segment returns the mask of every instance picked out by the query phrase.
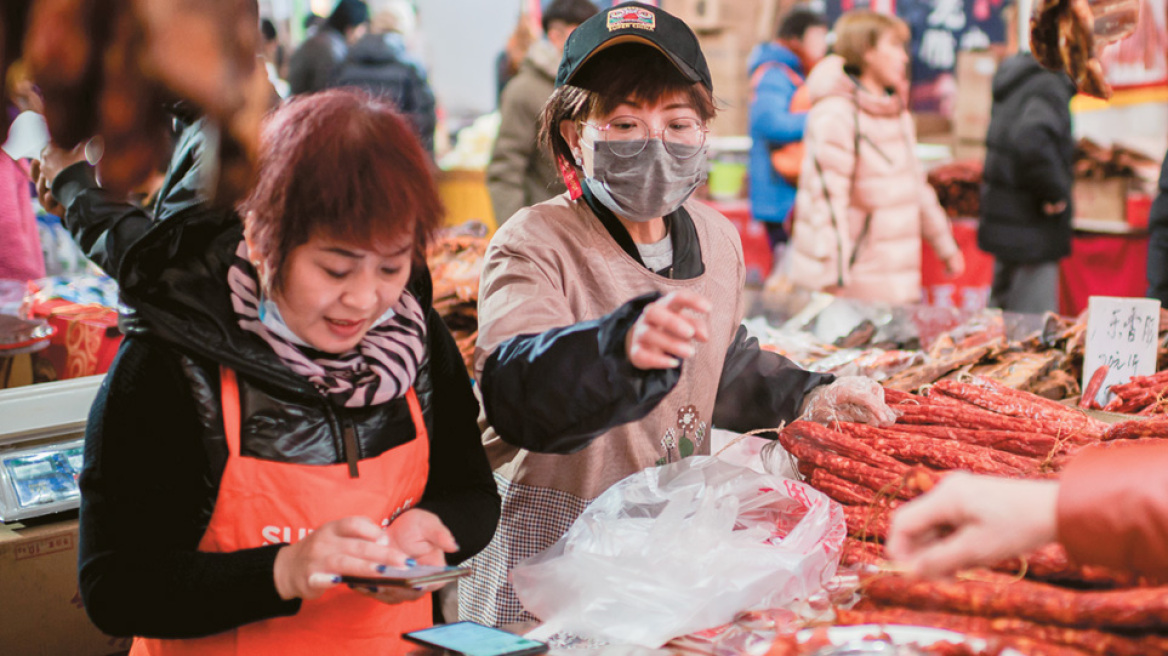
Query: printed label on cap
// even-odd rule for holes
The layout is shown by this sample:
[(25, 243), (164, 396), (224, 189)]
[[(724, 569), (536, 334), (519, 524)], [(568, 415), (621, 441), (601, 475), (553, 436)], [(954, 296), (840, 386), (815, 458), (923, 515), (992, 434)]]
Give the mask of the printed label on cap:
[(647, 9), (631, 7), (610, 10), (607, 15), (607, 27), (608, 31), (631, 28), (651, 31), (655, 30), (655, 14)]

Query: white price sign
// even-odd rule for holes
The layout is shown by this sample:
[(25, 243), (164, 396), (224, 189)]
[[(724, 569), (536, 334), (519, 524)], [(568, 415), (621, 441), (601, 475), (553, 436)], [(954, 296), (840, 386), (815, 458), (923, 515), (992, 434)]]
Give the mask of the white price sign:
[(1097, 402), (1103, 407), (1112, 397), (1110, 386), (1127, 382), (1134, 376), (1146, 376), (1156, 372), (1160, 309), (1160, 302), (1156, 299), (1104, 297), (1090, 297), (1088, 308), (1087, 334), (1082, 383), (1085, 392), (1092, 376), (1099, 367), (1107, 365), (1108, 371), (1096, 396)]

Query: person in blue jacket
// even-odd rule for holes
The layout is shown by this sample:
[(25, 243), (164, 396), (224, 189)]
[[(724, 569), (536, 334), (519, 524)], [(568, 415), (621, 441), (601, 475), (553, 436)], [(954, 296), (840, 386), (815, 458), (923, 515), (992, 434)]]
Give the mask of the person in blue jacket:
[(796, 185), (779, 174), (772, 163), (771, 151), (803, 140), (806, 112), (792, 112), (792, 100), (809, 71), (826, 55), (828, 23), (823, 15), (809, 8), (797, 7), (789, 12), (781, 22), (775, 40), (759, 44), (751, 53), (748, 65), (753, 91), (749, 114), (749, 131), (753, 141), (750, 157), (750, 192), (753, 217), (766, 224), (772, 248), (788, 240), (783, 225), (795, 203)]

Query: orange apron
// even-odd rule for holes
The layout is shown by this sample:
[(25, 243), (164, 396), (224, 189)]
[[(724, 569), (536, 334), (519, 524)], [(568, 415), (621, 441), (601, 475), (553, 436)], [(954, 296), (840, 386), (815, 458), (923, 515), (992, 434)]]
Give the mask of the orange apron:
[[(229, 552), (277, 543), (298, 541), (322, 524), (349, 516), (366, 516), (385, 525), (421, 500), (428, 476), (429, 440), (416, 392), (410, 388), (407, 398), (417, 438), (377, 457), (358, 462), (359, 478), (351, 478), (346, 464), (319, 466), (275, 462), (240, 456), (240, 411), (239, 392), (234, 370), (221, 367), (221, 395), (229, 453), (212, 516), (198, 548), (204, 552)], [(203, 638), (176, 640), (134, 638), (131, 656), (294, 654), (313, 655), (339, 652), (350, 656), (404, 653), (412, 647), (400, 638), (401, 633), (433, 625), (430, 594), (409, 604), (386, 605), (341, 585), (333, 587), (316, 600), (304, 600), (298, 614), (246, 624), (236, 629)]]

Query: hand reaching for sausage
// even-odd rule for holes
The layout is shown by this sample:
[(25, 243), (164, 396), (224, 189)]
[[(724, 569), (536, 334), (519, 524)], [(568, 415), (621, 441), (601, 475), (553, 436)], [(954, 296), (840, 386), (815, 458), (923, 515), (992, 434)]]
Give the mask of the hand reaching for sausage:
[(948, 474), (933, 491), (902, 507), (893, 515), (887, 549), (889, 556), (913, 573), (922, 576), (939, 576), (977, 565), (988, 565), (1031, 552), (1056, 540), (1058, 482), (1003, 479), (959, 473)]
[(815, 388), (806, 396), (800, 418), (806, 421), (824, 424), (835, 422), (850, 422), (865, 423), (876, 426), (887, 426), (896, 422), (897, 414), (885, 403), (883, 389), (877, 382), (869, 378), (858, 376), (844, 376), (837, 379), (831, 384)]
[(678, 291), (669, 294), (648, 305), (626, 335), (625, 350), (630, 363), (639, 370), (677, 368), (682, 361), (695, 355), (695, 342), (706, 343), (709, 338), (707, 316), (713, 307), (708, 300), (692, 292)]

